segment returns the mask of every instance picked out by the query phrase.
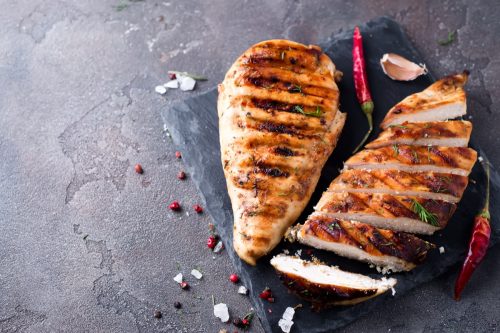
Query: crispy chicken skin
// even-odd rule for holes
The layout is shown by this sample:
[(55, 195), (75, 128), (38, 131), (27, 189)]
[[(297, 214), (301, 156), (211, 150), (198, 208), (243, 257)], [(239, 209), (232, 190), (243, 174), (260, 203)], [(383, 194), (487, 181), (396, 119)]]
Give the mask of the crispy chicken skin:
[(421, 92), (411, 95), (407, 97), (390, 109), (380, 126), (384, 129), (392, 125), (401, 124), (405, 122), (419, 122), (440, 121), (460, 117), (466, 113), (466, 94), (463, 87), (467, 81), (469, 72), (465, 71), (461, 74), (451, 75), (437, 81)]
[(345, 114), (338, 111), (339, 92), (335, 80), (336, 72), (334, 64), (317, 46), (308, 46), (285, 40), (271, 40), (256, 44), (239, 57), (229, 70), (223, 82), (219, 86), (218, 111), (222, 163), (234, 216), (234, 249), (243, 260), (252, 265), (256, 265), (256, 260), (270, 252), (279, 242), (287, 228), (294, 223), (307, 204), (320, 176), (322, 167), (332, 152), (345, 122)]

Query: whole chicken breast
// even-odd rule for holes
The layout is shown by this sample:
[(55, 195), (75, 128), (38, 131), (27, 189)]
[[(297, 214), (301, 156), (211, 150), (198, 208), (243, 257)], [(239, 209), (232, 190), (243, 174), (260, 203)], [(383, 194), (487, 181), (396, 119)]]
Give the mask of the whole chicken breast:
[(331, 60), (316, 46), (309, 46), (285, 40), (271, 40), (256, 44), (239, 57), (229, 70), (223, 82), (219, 86), (218, 111), (222, 163), (234, 215), (233, 240), (234, 249), (243, 260), (252, 265), (256, 265), (256, 260), (270, 252), (279, 242), (288, 227), (295, 222), (307, 204), (315, 188), (324, 164), (332, 152), (345, 122), (345, 114), (338, 111), (339, 91), (335, 81), (339, 74)]

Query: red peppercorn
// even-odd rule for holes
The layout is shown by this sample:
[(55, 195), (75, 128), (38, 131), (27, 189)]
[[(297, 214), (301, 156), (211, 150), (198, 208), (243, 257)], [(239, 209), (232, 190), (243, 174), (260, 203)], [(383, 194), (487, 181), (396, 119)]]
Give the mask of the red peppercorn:
[(184, 171), (181, 171), (177, 174), (177, 178), (181, 180), (184, 180), (186, 177), (186, 175)]
[(189, 289), (189, 284), (185, 281), (181, 282), (180, 285), (181, 289), (185, 289), (185, 290)]
[(231, 274), (229, 278), (230, 281), (234, 283), (238, 283), (239, 281), (239, 276), (236, 274)]
[(181, 159), (182, 155), (181, 156), (181, 152), (177, 151), (176, 150), (175, 155), (177, 159)]
[(242, 324), (246, 326), (250, 324), (249, 320), (247, 319), (243, 319), (242, 322)]
[(198, 206), (197, 204), (193, 206), (193, 209), (197, 212), (195, 213), (201, 214), (203, 212), (203, 208), (199, 205)]
[(140, 174), (144, 174), (142, 173), (144, 172), (142, 166), (140, 164), (136, 164), (134, 168), (136, 173)]
[(267, 301), (271, 303), (274, 303), (275, 302), (275, 298), (274, 297), (271, 297), (267, 298)]
[(176, 79), (176, 74), (174, 73), (168, 73), (168, 76), (170, 80), (172, 80)]
[(272, 298), (272, 293), (270, 289), (266, 287), (259, 295), (259, 298), (267, 300), (270, 298)]
[(214, 249), (217, 243), (217, 241), (216, 237), (212, 235), (212, 236), (209, 237), (207, 241), (207, 247), (211, 249)]
[(169, 206), (170, 209), (174, 211), (179, 211), (181, 209), (180, 205), (178, 201), (173, 201)]

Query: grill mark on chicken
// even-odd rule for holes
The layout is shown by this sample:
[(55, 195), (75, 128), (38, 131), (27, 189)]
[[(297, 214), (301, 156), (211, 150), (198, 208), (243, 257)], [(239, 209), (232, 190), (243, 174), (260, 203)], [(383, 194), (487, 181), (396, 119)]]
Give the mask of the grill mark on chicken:
[[(284, 112), (292, 113), (312, 118), (321, 118), (325, 113), (324, 100), (322, 100), (315, 106), (309, 106), (302, 104), (293, 104), (270, 99), (266, 99), (252, 98), (251, 100), (252, 106), (272, 113), (273, 111)], [(316, 114), (318, 106), (320, 109), (320, 115), (317, 117), (310, 117), (311, 114)]]
[(294, 151), (287, 147), (279, 146), (275, 147), (272, 150), (275, 154), (288, 157), (295, 156), (297, 155)]
[(266, 164), (261, 162), (257, 162), (255, 167), (254, 169), (254, 173), (261, 173), (267, 175), (271, 177), (282, 177), (287, 178), (289, 177), (289, 173), (280, 169), (280, 168), (275, 167), (267, 165)]

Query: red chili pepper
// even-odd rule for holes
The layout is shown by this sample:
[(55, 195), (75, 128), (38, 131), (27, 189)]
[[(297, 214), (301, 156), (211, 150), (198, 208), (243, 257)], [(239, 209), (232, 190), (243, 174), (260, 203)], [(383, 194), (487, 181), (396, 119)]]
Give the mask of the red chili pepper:
[(481, 212), (475, 217), (474, 221), (472, 234), (467, 255), (461, 270), (455, 284), (454, 296), (455, 300), (459, 300), (462, 292), (469, 280), (472, 274), (482, 261), (486, 254), (488, 247), (491, 233), (489, 205), (490, 187), (490, 175), (488, 162), (483, 162), (483, 166), (485, 169), (487, 178), (486, 195), (485, 205)]
[(368, 120), (369, 129), (360, 143), (353, 152), (354, 153), (360, 149), (367, 140), (373, 129), (373, 120), (372, 113), (373, 115), (374, 104), (370, 93), (367, 76), (366, 67), (363, 50), (362, 36), (358, 27), (356, 26), (354, 30), (352, 55), (353, 59), (353, 77), (356, 94), (362, 110)]

